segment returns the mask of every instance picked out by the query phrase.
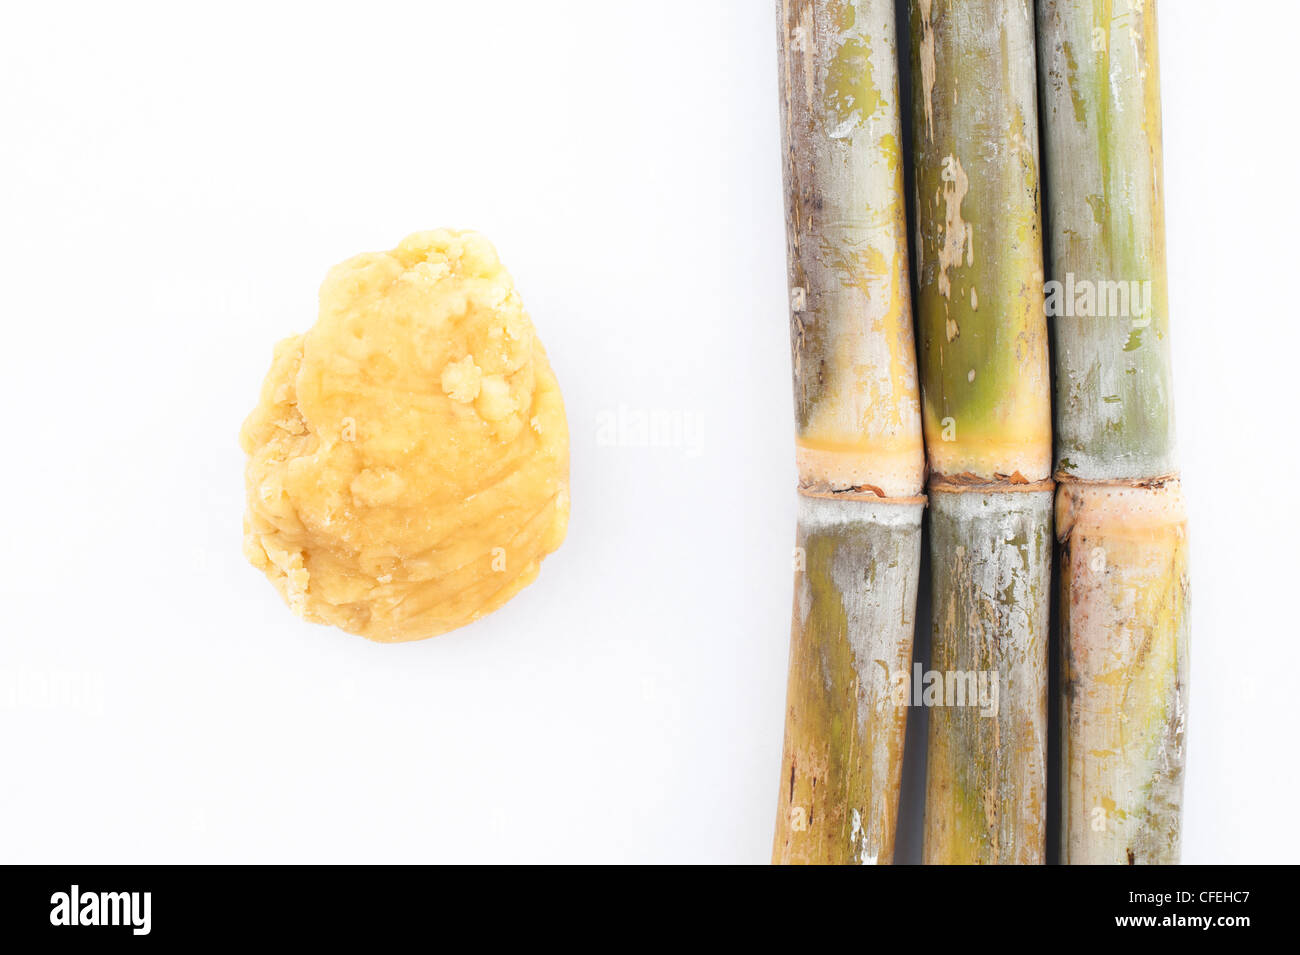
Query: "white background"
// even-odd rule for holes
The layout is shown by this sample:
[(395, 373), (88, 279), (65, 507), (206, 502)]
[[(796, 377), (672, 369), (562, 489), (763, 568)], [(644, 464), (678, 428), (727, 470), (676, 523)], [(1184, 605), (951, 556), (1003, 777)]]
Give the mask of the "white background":
[[(794, 482), (773, 4), (766, 0), (423, 3), (9, 5), (0, 37), (0, 398), (4, 423), (0, 480), (0, 861), (766, 861), (770, 851), (783, 725), (794, 523)], [(235, 440), (278, 340), (313, 323), (316, 288), (330, 264), (440, 224), (481, 229), (496, 242), (546, 343), (564, 391), (572, 433), (572, 525), (536, 583), (493, 617), (435, 640), (389, 647), (297, 620), (240, 553), (243, 458)], [(1182, 457), (1193, 522), (1193, 638), (1184, 861), (1296, 861), (1298, 631), (1295, 503), (1297, 383), (1295, 125), (1290, 106), (1300, 7), (1257, 0), (1238, 18), (1214, 0), (1168, 0), (1160, 7), (1169, 255)], [(679, 425), (667, 448), (603, 441), (606, 417), (641, 413)], [(916, 858), (915, 762), (909, 769), (902, 857)]]

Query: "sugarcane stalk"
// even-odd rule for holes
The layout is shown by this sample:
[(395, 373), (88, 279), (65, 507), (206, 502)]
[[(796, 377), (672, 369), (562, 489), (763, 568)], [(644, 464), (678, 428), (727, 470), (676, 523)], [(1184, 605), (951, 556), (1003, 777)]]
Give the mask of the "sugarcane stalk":
[(1034, 19), (1029, 0), (913, 0), (910, 19), (917, 238), (918, 326), (924, 427), (930, 470), (932, 605), (932, 668), (945, 685), (996, 687), (996, 706), (943, 692), (931, 704), (924, 828), (924, 858), (927, 863), (1042, 863), (1045, 857), (1047, 667), (1051, 558), (1051, 409), (1039, 207)]
[(773, 859), (777, 863), (889, 863), (893, 858), (919, 568), (924, 460), (910, 303), (893, 3), (888, 0), (779, 0), (780, 68), (790, 314), (799, 491), (795, 584), (785, 738)]
[(1038, 0), (1038, 18), (1050, 261), (1047, 306), (1055, 333), (1057, 456), (1057, 531), (1061, 544), (1062, 687), (1062, 861), (1069, 863), (1176, 863), (1179, 859), (1186, 709), (1188, 578), (1186, 512), (1178, 477), (1172, 395), (1162, 182), (1162, 145), (1155, 0)]

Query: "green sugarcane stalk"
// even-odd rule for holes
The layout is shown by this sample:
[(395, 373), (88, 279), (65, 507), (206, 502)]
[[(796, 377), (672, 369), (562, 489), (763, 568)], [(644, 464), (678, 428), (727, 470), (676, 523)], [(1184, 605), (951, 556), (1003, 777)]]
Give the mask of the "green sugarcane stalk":
[(998, 687), (996, 712), (950, 698), (931, 712), (923, 854), (928, 863), (1041, 863), (1045, 853), (1047, 664), (1051, 552), (1051, 411), (1039, 212), (1034, 23), (1030, 0), (913, 0), (910, 19), (917, 218), (918, 306), (924, 429), (930, 464), (933, 662), (947, 683), (975, 674), (990, 675)]
[(893, 857), (919, 567), (924, 461), (910, 304), (893, 3), (888, 0), (779, 0), (782, 123), (799, 500), (795, 585), (786, 726), (773, 861), (780, 863), (888, 863)]
[(1159, 78), (1155, 0), (1038, 0), (1038, 26), (1049, 218), (1050, 278), (1047, 302), (1056, 333), (1057, 525), (1062, 547), (1062, 861), (1069, 863), (1175, 863), (1179, 860), (1186, 701), (1188, 583), (1186, 513), (1178, 478), (1173, 412), (1165, 254)]

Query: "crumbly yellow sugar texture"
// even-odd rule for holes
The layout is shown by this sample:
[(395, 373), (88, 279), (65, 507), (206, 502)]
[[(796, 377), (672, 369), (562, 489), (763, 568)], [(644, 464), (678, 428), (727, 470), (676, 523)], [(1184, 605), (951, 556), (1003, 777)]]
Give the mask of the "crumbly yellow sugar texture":
[(318, 322), (309, 332), (279, 342), (257, 406), (242, 427), (240, 441), (247, 456), (245, 552), (300, 616), (379, 641), (415, 640), (453, 630), (500, 607), (537, 576), (541, 559), (562, 544), (569, 514), (567, 423), (556, 379), (510, 278), (487, 239), (473, 232), (435, 231), (413, 234), (392, 251), (359, 255), (331, 269), (320, 289)]

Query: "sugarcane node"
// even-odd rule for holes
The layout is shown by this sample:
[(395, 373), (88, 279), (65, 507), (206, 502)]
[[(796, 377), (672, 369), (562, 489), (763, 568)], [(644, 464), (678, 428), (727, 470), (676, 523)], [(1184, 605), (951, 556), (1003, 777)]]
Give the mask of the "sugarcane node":
[(888, 497), (880, 487), (869, 485), (845, 488), (836, 488), (825, 485), (814, 484), (810, 485), (800, 484), (797, 490), (800, 495), (806, 497), (831, 500), (860, 501), (875, 503), (913, 506), (919, 504), (923, 506), (928, 505), (928, 499), (924, 494), (899, 497)]
[(1058, 470), (1053, 474), (1053, 479), (1057, 484), (1105, 487), (1124, 487), (1154, 489), (1159, 489), (1171, 482), (1180, 482), (1180, 472), (1173, 472), (1151, 477), (1104, 479), (1086, 479)]
[(1055, 482), (1050, 478), (1031, 482), (1018, 471), (1010, 475), (996, 474), (992, 480), (986, 477), (969, 472), (952, 475), (947, 475), (937, 472), (931, 472), (928, 484), (929, 491), (947, 493), (980, 492), (1002, 493), (1051, 491), (1056, 487)]
[(1186, 523), (1186, 508), (1179, 480), (1174, 476), (1165, 476), (1157, 479), (1140, 479), (1129, 481), (1087, 481), (1073, 480), (1061, 484), (1056, 503), (1056, 531), (1058, 540), (1065, 542), (1080, 525), (1105, 534), (1137, 535)]

